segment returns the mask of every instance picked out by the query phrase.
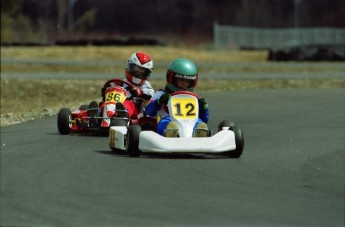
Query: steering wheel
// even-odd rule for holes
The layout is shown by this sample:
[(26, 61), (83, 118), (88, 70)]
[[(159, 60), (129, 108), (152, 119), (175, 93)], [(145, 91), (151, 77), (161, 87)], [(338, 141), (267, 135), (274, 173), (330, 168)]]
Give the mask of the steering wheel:
[(111, 84), (112, 83), (113, 83), (119, 86), (123, 86), (123, 84), (125, 84), (128, 86), (124, 89), (129, 90), (136, 88), (136, 86), (135, 86), (131, 83), (122, 79), (118, 79), (120, 78), (116, 79), (111, 79), (105, 82), (105, 83), (102, 89), (102, 92), (106, 90)]

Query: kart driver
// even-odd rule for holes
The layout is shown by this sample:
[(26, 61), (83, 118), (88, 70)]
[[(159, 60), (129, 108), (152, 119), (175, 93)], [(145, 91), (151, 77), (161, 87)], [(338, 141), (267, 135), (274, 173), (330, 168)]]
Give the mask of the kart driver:
[[(145, 109), (146, 114), (153, 117), (158, 115), (161, 119), (157, 125), (157, 133), (163, 136), (170, 137), (178, 137), (178, 127), (176, 123), (171, 121), (168, 111), (167, 103), (168, 103), (171, 93), (178, 91), (186, 91), (193, 92), (198, 80), (198, 73), (196, 65), (191, 61), (185, 58), (180, 58), (171, 62), (168, 69), (166, 74), (166, 78), (167, 82), (164, 90), (162, 89), (154, 93), (149, 103)], [(208, 133), (207, 123), (209, 116), (208, 105), (204, 98), (198, 98), (199, 108), (199, 118), (195, 126), (193, 137), (207, 137)]]
[[(122, 105), (120, 102), (115, 105), (117, 109), (125, 109), (129, 112), (127, 117), (134, 119), (132, 118), (137, 118), (143, 107), (145, 101), (149, 101), (154, 93), (154, 89), (152, 88), (151, 84), (148, 79), (153, 70), (153, 62), (149, 55), (143, 52), (136, 52), (131, 55), (128, 60), (126, 70), (125, 69), (126, 80), (135, 86), (136, 88), (130, 90), (127, 94), (127, 98)], [(105, 91), (102, 87), (101, 94), (102, 92), (102, 101), (99, 105), (101, 110), (103, 110), (104, 103), (105, 99)], [(128, 86), (124, 83), (123, 86), (125, 88)], [(121, 116), (117, 115), (120, 117), (125, 117), (127, 116)], [(119, 114), (123, 114), (120, 111)]]

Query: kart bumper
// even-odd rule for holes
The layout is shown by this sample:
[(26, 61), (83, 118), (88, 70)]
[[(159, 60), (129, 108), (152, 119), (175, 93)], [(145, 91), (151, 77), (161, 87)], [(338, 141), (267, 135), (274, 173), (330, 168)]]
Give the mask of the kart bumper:
[(194, 138), (170, 138), (164, 137), (152, 131), (142, 131), (139, 136), (139, 150), (146, 152), (171, 153), (221, 153), (231, 151), (236, 149), (235, 136), (234, 132), (230, 130), (222, 130), (214, 135), (210, 137)]

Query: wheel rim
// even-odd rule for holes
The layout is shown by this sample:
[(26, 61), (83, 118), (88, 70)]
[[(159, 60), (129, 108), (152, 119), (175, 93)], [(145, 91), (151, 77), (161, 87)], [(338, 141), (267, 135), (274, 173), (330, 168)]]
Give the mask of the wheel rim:
[(68, 117), (69, 128), (72, 128), (72, 118), (70, 113)]

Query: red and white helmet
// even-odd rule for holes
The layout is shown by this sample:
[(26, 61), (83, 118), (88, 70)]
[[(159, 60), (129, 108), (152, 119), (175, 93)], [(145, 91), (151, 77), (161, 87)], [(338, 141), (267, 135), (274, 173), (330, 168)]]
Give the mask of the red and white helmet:
[(153, 70), (153, 62), (148, 54), (141, 52), (137, 52), (132, 54), (128, 60), (126, 71), (126, 76), (127, 80), (135, 85), (142, 85), (148, 78)]

